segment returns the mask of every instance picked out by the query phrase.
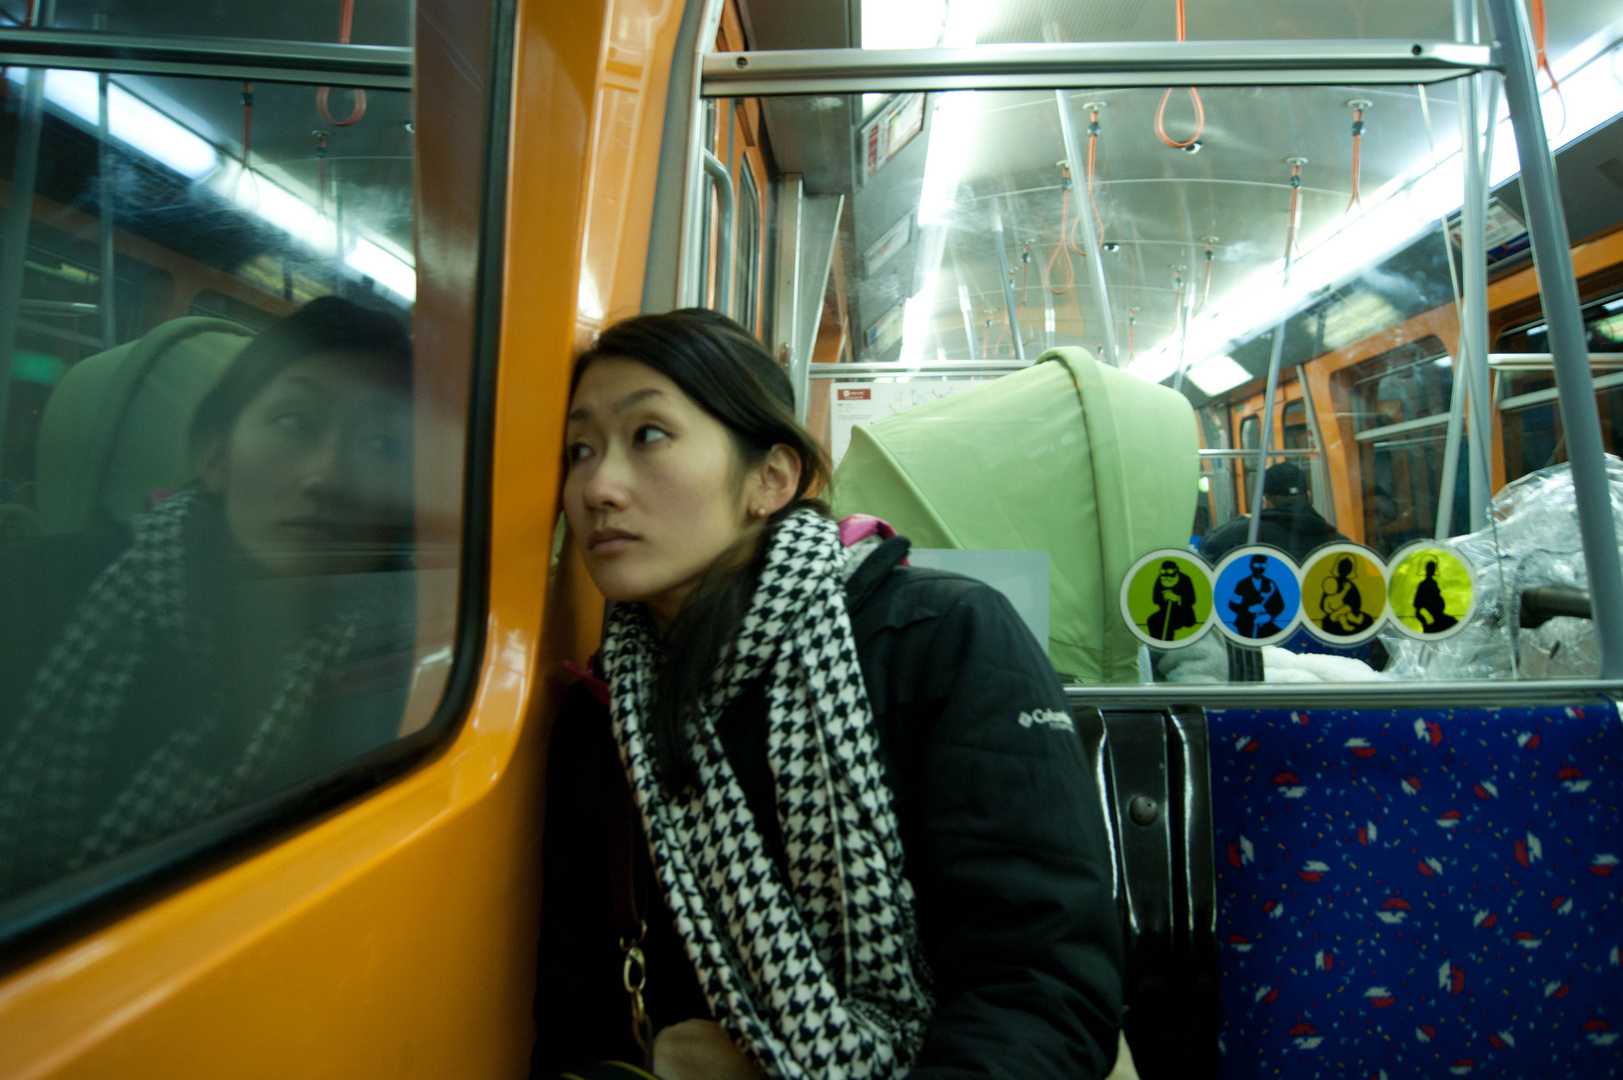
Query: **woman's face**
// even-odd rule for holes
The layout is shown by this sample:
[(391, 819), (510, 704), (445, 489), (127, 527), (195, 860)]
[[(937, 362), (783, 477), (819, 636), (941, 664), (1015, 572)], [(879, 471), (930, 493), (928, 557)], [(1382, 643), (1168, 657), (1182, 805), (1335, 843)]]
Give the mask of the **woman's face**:
[(314, 572), (332, 558), (369, 554), (379, 561), (412, 523), (411, 410), (409, 395), (391, 380), (386, 360), (325, 352), (295, 362), (278, 373), (240, 413), (225, 440), (206, 453), (202, 477), (208, 489), (223, 496), (227, 522), (235, 542), (257, 561), (275, 573)]
[(656, 619), (668, 625), (708, 569), (752, 530), (752, 523), (788, 504), (799, 474), (798, 461), (779, 446), (760, 467), (743, 468), (731, 433), (667, 377), (632, 359), (606, 358), (593, 361), (583, 374), (572, 401), (566, 429), (565, 512), (590, 575), (607, 599), (648, 604)]

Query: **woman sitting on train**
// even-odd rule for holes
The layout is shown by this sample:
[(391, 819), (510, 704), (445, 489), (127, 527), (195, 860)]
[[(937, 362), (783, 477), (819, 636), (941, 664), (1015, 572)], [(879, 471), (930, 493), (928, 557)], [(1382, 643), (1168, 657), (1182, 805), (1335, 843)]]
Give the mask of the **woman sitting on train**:
[(534, 1078), (589, 1068), (599, 1059), (640, 1060), (662, 1079), (1019, 1076), (1104, 1077), (1116, 1056), (1121, 1000), (1121, 948), (1100, 806), (1062, 688), (1041, 648), (1000, 593), (966, 577), (903, 566), (909, 543), (870, 519), (837, 525), (811, 496), (828, 478), (824, 450), (795, 420), (791, 383), (761, 344), (728, 318), (693, 309), (632, 319), (609, 328), (575, 364), (567, 424), (564, 502), (570, 530), (592, 579), (611, 602), (598, 674), (574, 686), (557, 721), (550, 750)]
[[(400, 718), (409, 667), (380, 679), (394, 657), (411, 655), (413, 601), (399, 574), (354, 575), (397, 567), (411, 543), (411, 347), (397, 320), (333, 297), (312, 301), (247, 344), (196, 409), (189, 436), (200, 479), (163, 499), (128, 526), (14, 542), (0, 557), (0, 765), (0, 899), (109, 859), (392, 739)], [(361, 690), (342, 677), (346, 667), (364, 662), (370, 679)]]

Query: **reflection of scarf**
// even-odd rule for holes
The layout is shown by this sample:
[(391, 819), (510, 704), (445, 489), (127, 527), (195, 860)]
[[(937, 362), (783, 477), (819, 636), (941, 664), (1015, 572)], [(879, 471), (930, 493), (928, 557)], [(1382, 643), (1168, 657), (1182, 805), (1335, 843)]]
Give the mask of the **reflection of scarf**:
[[(920, 1046), (931, 1008), (892, 797), (883, 777), (875, 728), (846, 608), (842, 580), (847, 559), (835, 524), (808, 510), (787, 518), (770, 536), (766, 564), (743, 623), (696, 723), (687, 731), (700, 782), (678, 796), (667, 793), (656, 774), (647, 719), (660, 650), (659, 637), (638, 606), (616, 609), (603, 649), (615, 731), (669, 906), (716, 1018), (769, 1075), (787, 1080), (897, 1077), (904, 1074)], [(768, 760), (773, 770), (788, 871), (783, 881), (716, 733), (716, 719), (747, 683), (766, 674)]]
[[(203, 494), (191, 487), (167, 499), (135, 522), (133, 543), (96, 578), (34, 678), (16, 726), (0, 748), (0, 897), (95, 864), (202, 820), (230, 806), (263, 779), (316, 692), (347, 652), (356, 630), (352, 619), (333, 619), (291, 646), (271, 699), (261, 713), (232, 730), (223, 695), (210, 695), (204, 708), (190, 715), (124, 715), (126, 696), (154, 641), (176, 643), (180, 655), (198, 656), (208, 645), (189, 613), (194, 575), (185, 540)], [(116, 724), (163, 723), (172, 728), (119, 791), (93, 816), (93, 800)]]

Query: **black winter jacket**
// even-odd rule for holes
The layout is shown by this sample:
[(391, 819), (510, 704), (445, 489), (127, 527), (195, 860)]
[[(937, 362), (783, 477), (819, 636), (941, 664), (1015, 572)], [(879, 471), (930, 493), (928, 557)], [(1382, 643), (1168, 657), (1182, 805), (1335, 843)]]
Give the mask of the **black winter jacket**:
[[(1087, 1078), (1106, 1076), (1115, 1060), (1121, 1003), (1121, 947), (1106, 835), (1096, 790), (1062, 688), (1040, 647), (1005, 597), (987, 585), (954, 574), (900, 566), (908, 541), (896, 537), (872, 554), (847, 584), (848, 609), (900, 824), (907, 876), (914, 887), (922, 942), (934, 981), (936, 1010), (910, 1080)], [(607, 797), (626, 797), (607, 710), (578, 684), (560, 711), (550, 750), (544, 866), (545, 878), (532, 1078), (546, 1078), (604, 1057), (636, 1061), (611, 902)], [(782, 850), (767, 759), (764, 691), (758, 682), (732, 703), (717, 723), (721, 739), (769, 846)], [(656, 1029), (710, 1013), (656, 886), (650, 889), (647, 1003)], [(641, 835), (635, 844), (642, 882), (655, 880)]]

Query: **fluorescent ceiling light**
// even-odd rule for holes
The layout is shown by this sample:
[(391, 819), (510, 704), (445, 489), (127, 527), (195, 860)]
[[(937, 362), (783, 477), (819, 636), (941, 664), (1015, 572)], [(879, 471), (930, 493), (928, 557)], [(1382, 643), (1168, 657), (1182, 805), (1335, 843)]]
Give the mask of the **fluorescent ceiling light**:
[(244, 170), (240, 168), (216, 178), (213, 185), (219, 193), (319, 253), (331, 256), (337, 249), (337, 234), (333, 221), (315, 206), (313, 193), (301, 195), (274, 181), (258, 170)]
[(975, 135), (973, 119), (977, 112), (977, 101), (973, 92), (959, 91), (935, 94), (934, 116), (930, 128), (925, 170), (919, 204), (918, 222), (921, 227), (946, 224), (956, 199), (957, 188)]
[(918, 363), (922, 358), (926, 339), (930, 333), (939, 270), (933, 268), (926, 274), (923, 286), (906, 301), (903, 316), (902, 346), (899, 361), (909, 363)]
[[(1283, 284), (1283, 259), (1275, 260), (1243, 281), (1189, 322), (1187, 352), (1193, 362), (1230, 350), (1296, 310), (1313, 293), (1347, 278), (1349, 268), (1374, 266), (1421, 234), (1438, 229), (1441, 218), (1458, 210), (1463, 200), (1464, 173), (1457, 127), (1434, 117), (1437, 150), (1423, 154), (1410, 168), (1363, 199), (1363, 213), (1345, 216), (1319, 234), (1304, 238), (1288, 284)], [(1556, 64), (1567, 113), (1563, 124), (1561, 101), (1547, 88), (1540, 97), (1551, 149), (1555, 153), (1623, 113), (1623, 71), (1619, 71), (1620, 48), (1603, 49), (1592, 40)], [(1489, 170), (1490, 184), (1501, 184), (1520, 170), (1507, 108), (1502, 105)], [(1158, 382), (1176, 369), (1177, 337), (1170, 334), (1127, 369)]]
[(938, 45), (947, 16), (947, 0), (872, 0), (862, 5), (861, 47), (865, 49), (901, 49), (930, 48)]
[[(110, 83), (108, 95), (109, 130), (113, 138), (193, 180), (206, 176), (217, 167), (220, 158), (217, 149), (192, 131), (115, 83)], [(44, 95), (47, 102), (93, 128), (99, 126), (100, 110), (98, 75), (91, 72), (51, 69), (45, 75)], [(20, 86), (26, 83), (28, 69), (7, 68), (7, 79)]]
[(1135, 358), (1126, 368), (1128, 373), (1151, 382), (1160, 382), (1174, 374), (1178, 365), (1178, 360), (1174, 349), (1160, 348)]
[(1248, 381), (1253, 377), (1229, 355), (1221, 354), (1207, 359), (1191, 368), (1187, 374), (1188, 379), (1209, 396), (1215, 396)]
[(368, 240), (360, 239), (345, 257), (345, 264), (360, 273), (385, 286), (408, 301), (415, 301), (416, 276), (414, 268), (401, 259)]

